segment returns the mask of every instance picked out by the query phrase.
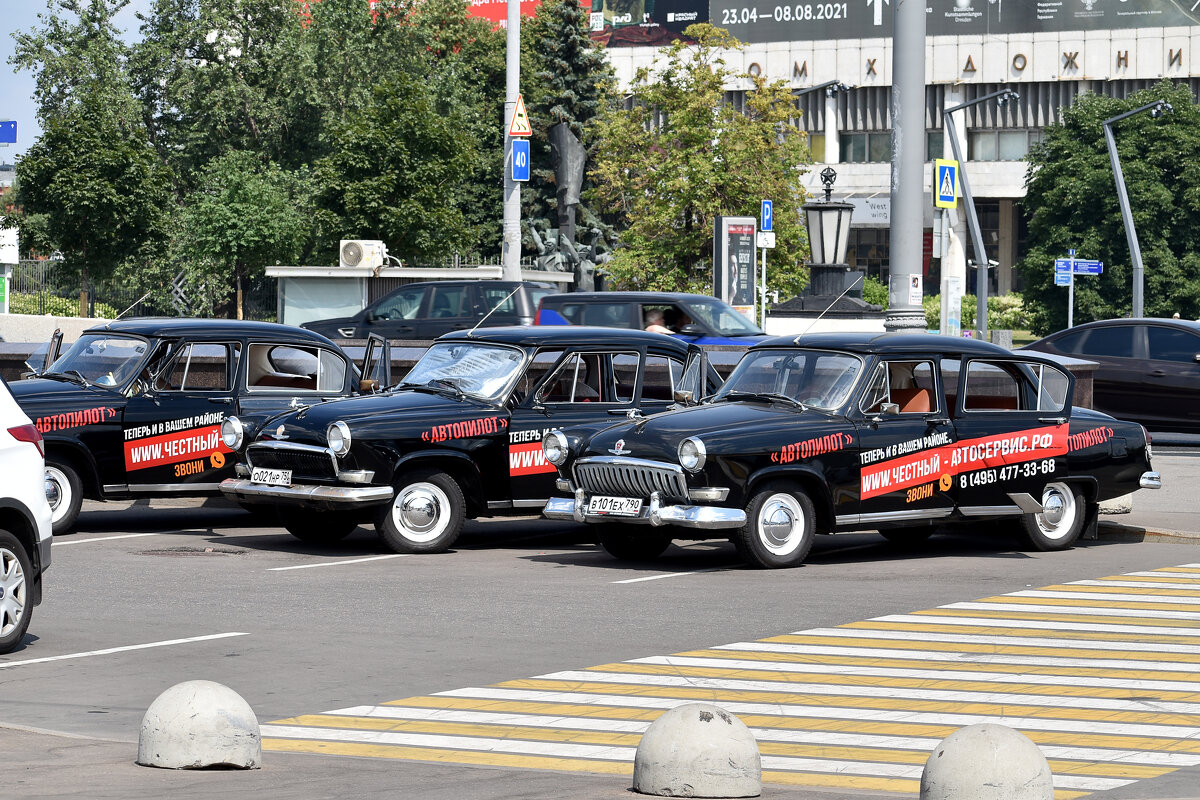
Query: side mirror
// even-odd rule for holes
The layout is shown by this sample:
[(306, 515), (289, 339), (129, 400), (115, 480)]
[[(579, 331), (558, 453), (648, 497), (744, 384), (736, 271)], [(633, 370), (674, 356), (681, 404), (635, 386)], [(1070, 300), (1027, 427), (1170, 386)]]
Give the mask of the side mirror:
[(684, 335), (697, 336), (703, 336), (707, 332), (699, 325), (693, 323), (684, 325), (677, 332)]
[(900, 414), (900, 408), (899, 404), (886, 402), (881, 404), (881, 414), (885, 416), (894, 416)]
[(694, 405), (694, 393), (689, 390), (684, 390), (678, 389), (673, 392), (673, 398), (674, 402), (687, 406)]
[(1198, 353), (1193, 357), (1194, 362), (1200, 363), (1200, 353)]
[(364, 318), (365, 323), (373, 323), (377, 320), (377, 316), (373, 310), (369, 309), (365, 311)]

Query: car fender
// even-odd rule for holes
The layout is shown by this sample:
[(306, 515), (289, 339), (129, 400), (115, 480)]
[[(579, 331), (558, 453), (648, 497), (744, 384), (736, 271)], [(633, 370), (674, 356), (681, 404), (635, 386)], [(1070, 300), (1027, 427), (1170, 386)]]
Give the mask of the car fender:
[(36, 521), (32, 512), (25, 504), (14, 498), (0, 498), (0, 527), (10, 532), (20, 541), (32, 563), (33, 574), (31, 588), (32, 606), (40, 605), (42, 597), (42, 574), (48, 565), (42, 561), (42, 550), (39, 546)]
[(423, 449), (406, 453), (396, 460), (393, 466), (393, 481), (400, 475), (415, 468), (426, 467), (436, 467), (451, 474), (461, 482), (471, 516), (477, 516), (484, 506), (481, 500), (483, 496), (482, 481), (477, 465), (467, 453), (446, 449)]
[[(84, 497), (90, 499), (98, 499), (102, 497), (102, 488), (103, 483), (100, 479), (94, 457), (91, 452), (84, 444), (74, 437), (62, 437), (51, 435), (44, 437), (44, 445), (47, 458), (52, 454), (64, 453), (80, 470), (80, 476), (83, 486)], [(123, 476), (120, 482), (124, 482)]]
[(799, 484), (806, 491), (813, 502), (817, 517), (818, 532), (827, 532), (833, 529), (834, 513), (832, 499), (826, 479), (812, 464), (801, 463), (788, 465), (771, 465), (754, 471), (747, 482), (743, 502), (748, 502), (764, 483), (774, 480), (782, 480)]

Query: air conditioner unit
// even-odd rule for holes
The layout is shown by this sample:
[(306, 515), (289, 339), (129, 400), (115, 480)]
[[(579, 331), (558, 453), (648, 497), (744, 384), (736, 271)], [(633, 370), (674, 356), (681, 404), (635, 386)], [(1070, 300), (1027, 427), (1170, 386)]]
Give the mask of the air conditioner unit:
[(339, 262), (341, 267), (358, 267), (377, 268), (384, 265), (387, 255), (387, 249), (383, 242), (378, 240), (341, 240), (339, 248)]

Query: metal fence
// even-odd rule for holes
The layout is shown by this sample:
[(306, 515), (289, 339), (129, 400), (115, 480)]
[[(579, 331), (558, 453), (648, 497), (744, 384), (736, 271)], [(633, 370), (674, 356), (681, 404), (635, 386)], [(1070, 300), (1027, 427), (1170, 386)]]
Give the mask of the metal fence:
[[(78, 272), (66, 268), (61, 260), (21, 260), (13, 272), (9, 288), (9, 313), (78, 317), (80, 292), (83, 287)], [(124, 316), (166, 316), (170, 317), (211, 316), (217, 313), (215, 309), (203, 308), (192, 302), (177, 280), (169, 299), (144, 296), (145, 291), (110, 281), (89, 281), (87, 316), (111, 319), (124, 312)], [(274, 321), (277, 311), (277, 279), (264, 277), (246, 282), (243, 303), (246, 319)]]

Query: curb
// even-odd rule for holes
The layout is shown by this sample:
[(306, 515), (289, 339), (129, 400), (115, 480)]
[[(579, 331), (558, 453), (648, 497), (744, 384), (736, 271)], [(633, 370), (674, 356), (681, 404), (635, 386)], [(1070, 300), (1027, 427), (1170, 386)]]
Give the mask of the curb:
[(1107, 520), (1098, 522), (1098, 539), (1122, 542), (1158, 542), (1180, 544), (1200, 544), (1200, 532), (1149, 529), (1134, 525), (1125, 524)]

